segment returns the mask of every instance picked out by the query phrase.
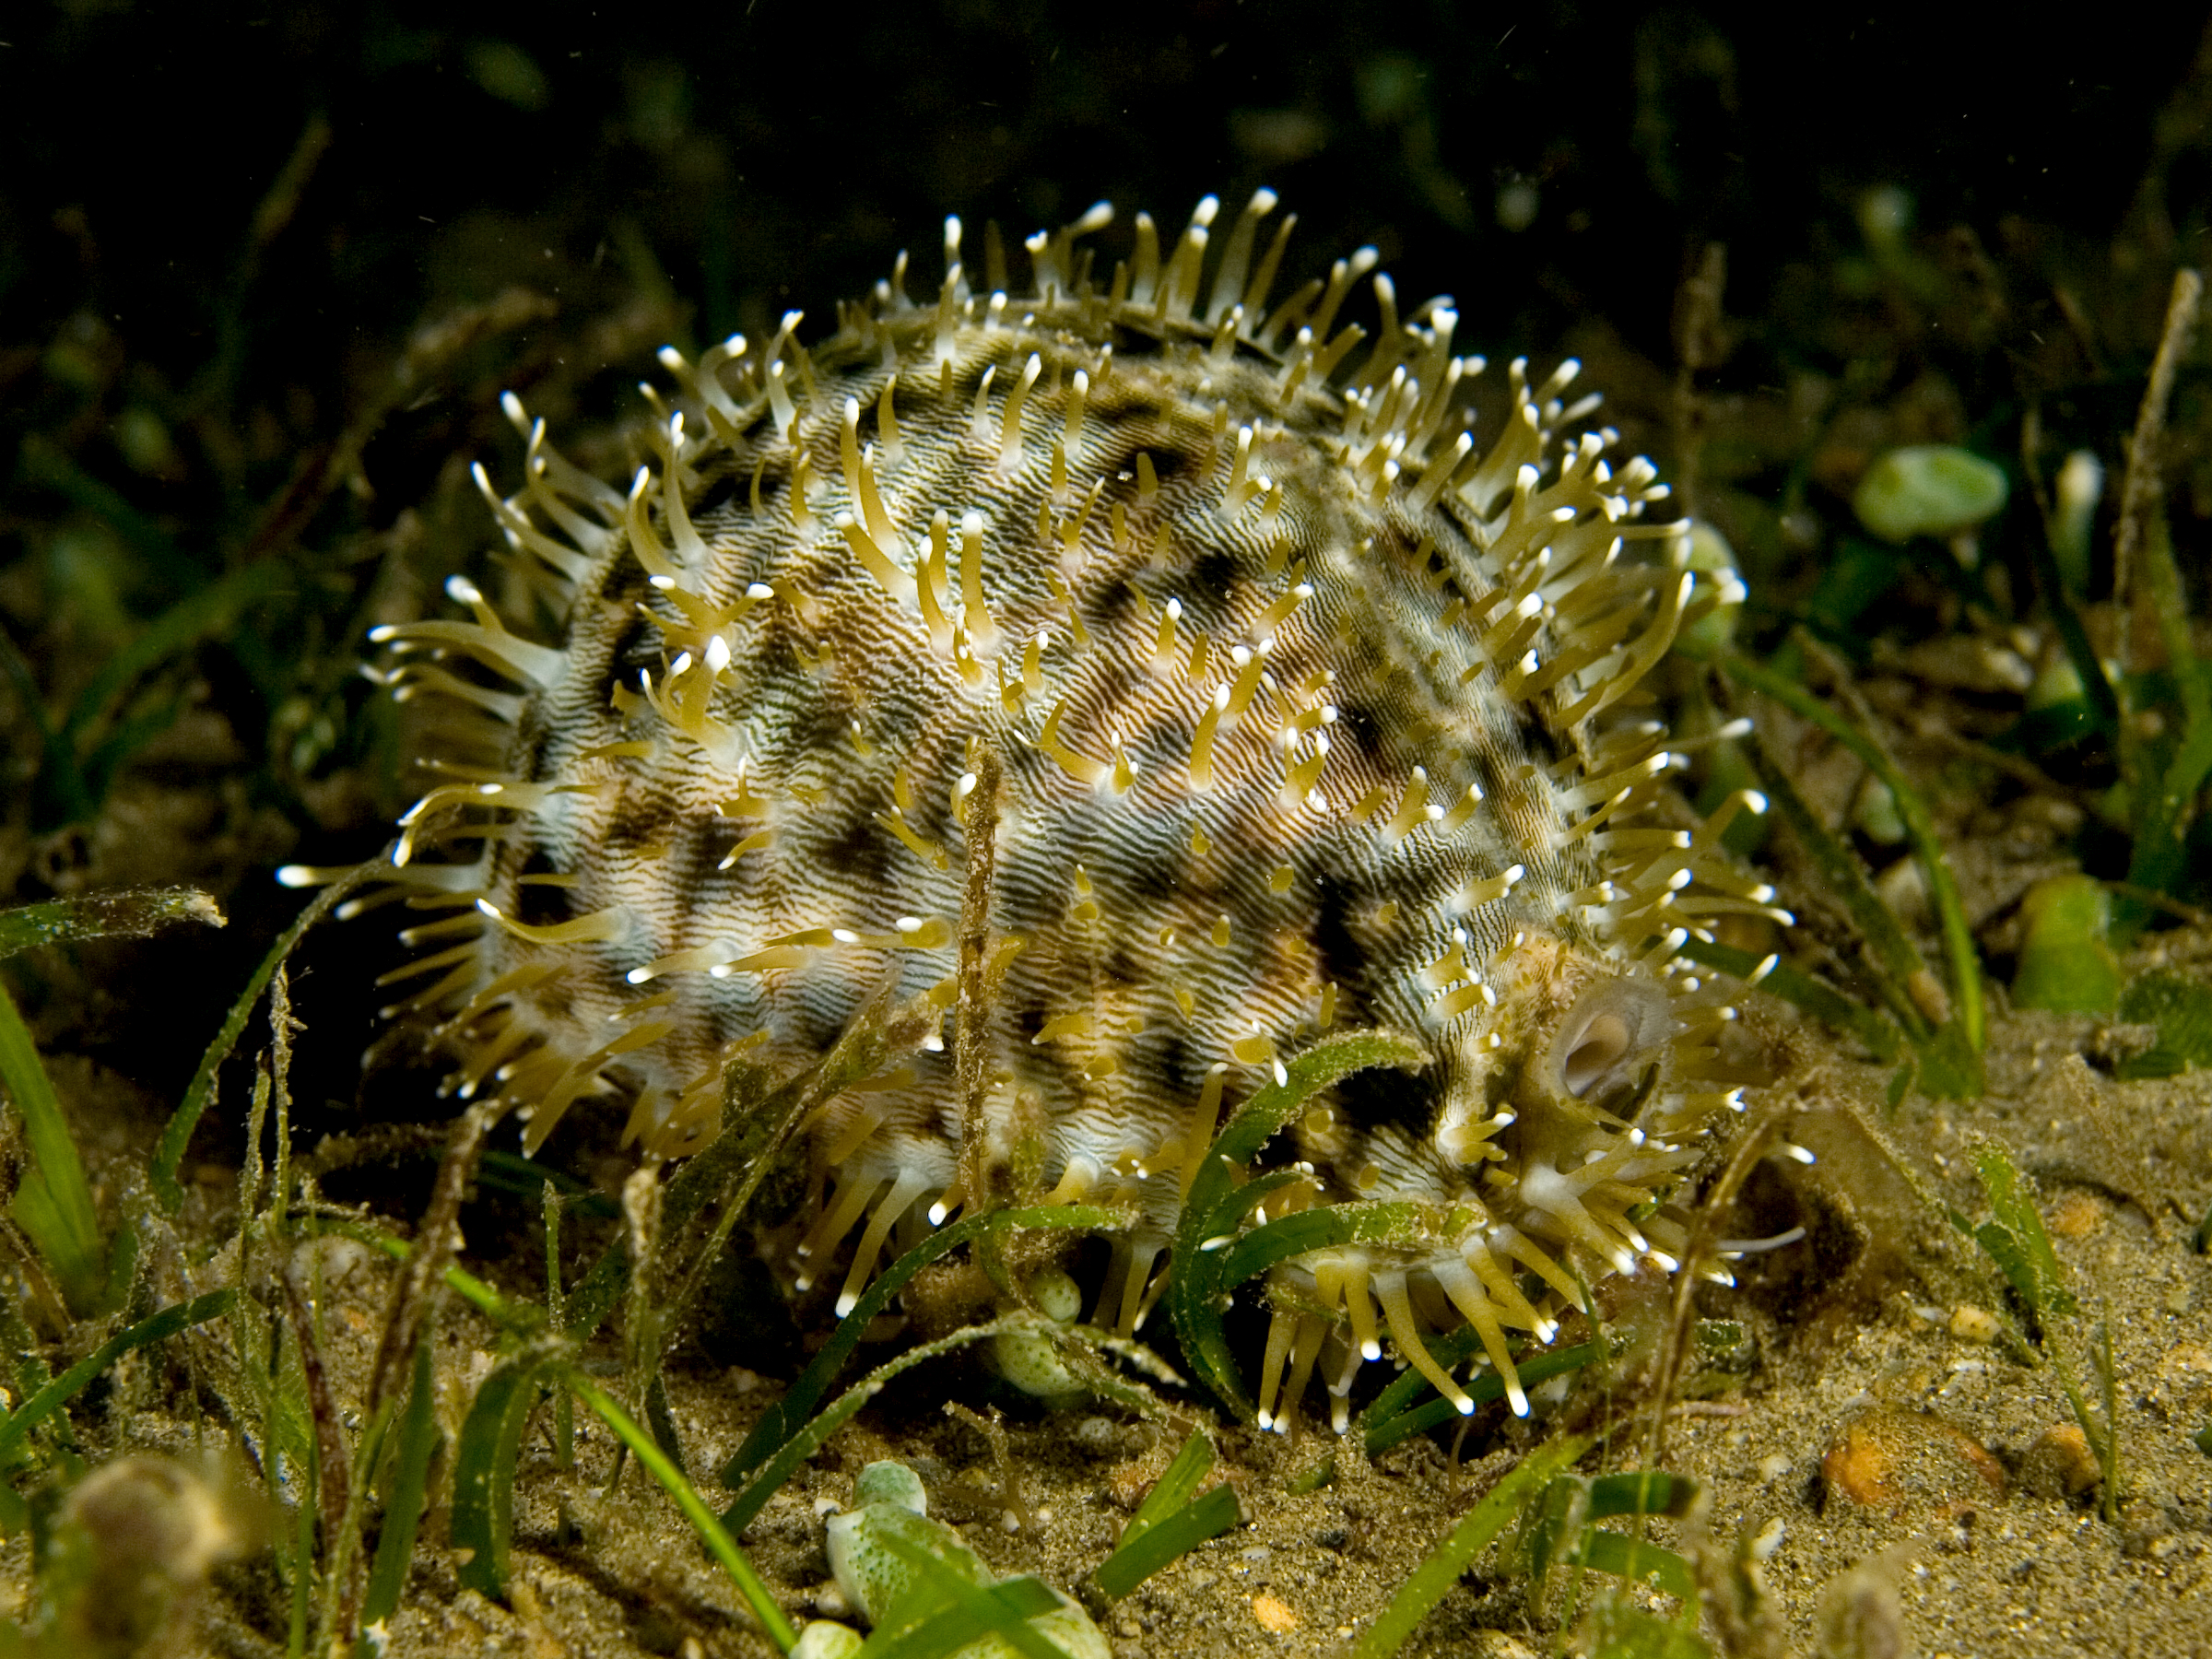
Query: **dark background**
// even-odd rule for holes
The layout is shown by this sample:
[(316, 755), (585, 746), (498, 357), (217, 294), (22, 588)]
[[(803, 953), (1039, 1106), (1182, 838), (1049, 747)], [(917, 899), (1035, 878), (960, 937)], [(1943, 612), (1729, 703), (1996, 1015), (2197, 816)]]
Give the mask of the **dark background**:
[[(1124, 216), (1099, 241), (1118, 254), (1138, 206), (1175, 226), (1209, 190), (1232, 212), (1262, 182), (1300, 216), (1292, 279), (1363, 242), (1380, 247), (1406, 300), (1455, 294), (1463, 350), (1587, 357), (1624, 425), (1735, 543), (1763, 617), (1785, 620), (1819, 576), (1853, 474), (1881, 442), (1927, 435), (2006, 451), (2030, 402), (2054, 436), (2117, 457), (2172, 269), (2203, 247), (2212, 99), (2197, 15), (2141, 6), (2040, 25), (1948, 18), (1931, 6), (1476, 7), (1202, 2), (1171, 8), (981, 5), (651, 6), (21, 5), (0, 10), (0, 900), (159, 877), (206, 882), (234, 914), (227, 933), (21, 971), (41, 1032), (171, 1100), (224, 1004), (299, 901), (267, 877), (287, 857), (344, 862), (371, 853), (409, 790), (389, 711), (352, 668), (366, 623), (435, 605), (435, 582), (488, 539), (458, 460), (515, 461), (495, 394), (516, 386), (594, 461), (657, 345), (767, 331), (786, 306), (808, 307), (812, 334), (911, 247), (915, 294), (935, 290), (942, 214), (1003, 221), (1010, 241), (1110, 196)], [(330, 1094), (348, 1094), (375, 956), (363, 925), (320, 947)], [(1685, 330), (1684, 279), (1725, 245), (1725, 318)], [(2204, 466), (2176, 542), (2195, 569), (2212, 477)]]
[[(1207, 190), (1232, 205), (1267, 182), (1302, 217), (1307, 261), (1374, 241), (1409, 295), (1453, 291), (1479, 347), (1539, 352), (1594, 313), (1662, 361), (1677, 280), (1706, 241), (1731, 244), (1733, 310), (1757, 315), (1783, 268), (1848, 239), (1860, 194), (1877, 183), (1904, 186), (1926, 226), (2025, 219), (2100, 243), (2128, 219), (2154, 149), (2178, 153), (2163, 184), (2182, 241), (2203, 229), (2202, 109), (2166, 107), (2192, 66), (2203, 19), (2186, 8), (2129, 7), (2124, 28), (1971, 22), (1921, 6), (1573, 7), (1200, 4), (1165, 8), (942, 4), (835, 7), (759, 0), (748, 6), (29, 6), (0, 29), (0, 305), (11, 346), (41, 340), (81, 307), (118, 328), (172, 384), (187, 383), (214, 348), (261, 203), (314, 117), (328, 122), (328, 147), (251, 274), (241, 367), (341, 400), (356, 357), (385, 355), (432, 310), (520, 281), (589, 305), (650, 254), (705, 339), (861, 289), (902, 245), (933, 276), (938, 216), (999, 217), (1014, 234), (1074, 215), (1100, 195), (1176, 220)], [(0, 385), (11, 405), (26, 396), (19, 365)]]

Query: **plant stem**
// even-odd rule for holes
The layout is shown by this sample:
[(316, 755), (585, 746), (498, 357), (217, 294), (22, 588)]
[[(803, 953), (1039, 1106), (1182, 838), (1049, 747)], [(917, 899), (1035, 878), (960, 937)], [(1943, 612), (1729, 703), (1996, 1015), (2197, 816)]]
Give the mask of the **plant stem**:
[(558, 1370), (559, 1380), (601, 1418), (650, 1474), (663, 1486), (734, 1581), (760, 1624), (782, 1653), (790, 1653), (798, 1635), (718, 1517), (700, 1497), (682, 1471), (666, 1456), (649, 1432), (578, 1368), (564, 1365)]
[(1979, 966), (1959, 894), (1924, 801), (1879, 747), (1803, 687), (1745, 657), (1733, 653), (1721, 660), (1724, 672), (1748, 688), (1770, 697), (1830, 735), (1862, 760), (1890, 791), (1925, 876), (1938, 917), (1952, 976), (1957, 1018), (1969, 1049), (1979, 1054), (1984, 1042), (1984, 1014)]

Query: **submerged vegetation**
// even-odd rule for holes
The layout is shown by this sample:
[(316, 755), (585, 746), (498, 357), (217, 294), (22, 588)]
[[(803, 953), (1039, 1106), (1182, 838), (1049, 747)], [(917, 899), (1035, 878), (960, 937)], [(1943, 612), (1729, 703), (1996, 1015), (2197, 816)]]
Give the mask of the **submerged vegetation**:
[[(743, 1102), (693, 1156), (641, 1168), (605, 1133), (523, 1160), (488, 1108), (432, 1100), (433, 1076), (394, 1041), (358, 1077), (383, 958), (324, 924), (357, 889), (300, 901), (268, 878), (283, 860), (367, 857), (408, 791), (394, 712), (355, 668), (369, 628), (407, 618), (489, 537), (463, 463), (506, 453), (500, 389), (571, 414), (592, 467), (624, 470), (627, 381), (651, 354), (775, 315), (771, 253), (801, 245), (794, 288), (835, 295), (884, 237), (872, 195), (847, 220), (739, 195), (728, 144), (680, 65), (630, 59), (603, 113), (609, 153), (693, 205), (683, 228), (596, 196), (503, 206), (432, 244), (358, 233), (328, 193), (366, 189), (349, 127), (313, 110), (254, 152), (258, 195), (213, 229), (189, 324), (141, 317), (95, 207), (41, 206), (41, 265), (0, 250), (0, 291), (39, 300), (0, 340), (8, 564), (0, 572), (10, 908), (1, 911), (0, 1530), (14, 1583), (0, 1653), (157, 1653), (211, 1630), (238, 1653), (429, 1652), (491, 1627), (672, 1652), (1095, 1654), (1217, 1641), (1223, 1651), (1464, 1652), (1496, 1630), (1561, 1653), (1679, 1658), (1898, 1653), (1920, 1559), (1968, 1574), (1966, 1535), (2060, 1524), (2113, 1583), (2200, 1583), (2212, 1370), (2205, 1341), (2212, 1007), (2212, 634), (2206, 622), (2212, 408), (2194, 257), (2212, 78), (2157, 83), (2138, 179), (2099, 177), (2102, 211), (1951, 198), (1903, 160), (1778, 207), (1768, 245), (1688, 174), (1736, 60), (1728, 29), (1654, 19), (1618, 64), (1644, 189), (1689, 248), (1666, 327), (1643, 286), (1565, 304), (1580, 162), (1528, 157), (1488, 189), (1439, 138), (1458, 97), (1390, 41), (1359, 41), (1347, 90), (1234, 114), (1240, 168), (1387, 174), (1394, 238), (1540, 266), (1481, 343), (1580, 354), (1699, 524), (1691, 562), (1742, 591), (1688, 631), (1653, 693), (1696, 749), (1683, 823), (1750, 790), (1773, 806), (1730, 828), (1800, 922), (1790, 937), (1752, 918), (1685, 952), (1741, 982), (1763, 1103), (1694, 1181), (1688, 1256), (1716, 1277), (1626, 1276), (1554, 1342), (1512, 1356), (1535, 1412), (1520, 1424), (1471, 1330), (1428, 1341), (1471, 1410), (1410, 1364), (1359, 1388), (1341, 1434), (1253, 1435), (1265, 1332), (1228, 1295), (1307, 1243), (1314, 1217), (1252, 1224), (1237, 1171), (1326, 1079), (1404, 1058), (1388, 1033), (1344, 1034), (1293, 1057), (1202, 1159), (1157, 1319), (1133, 1335), (1081, 1322), (1059, 1300), (1068, 1238), (1126, 1226), (1112, 1206), (980, 1206), (890, 1261), (841, 1317), (786, 1313), (748, 1247), (755, 1218), (790, 1205), (787, 1142), (813, 1107), (921, 1039), (924, 1010), (881, 996), (818, 1064)], [(400, 29), (359, 23), (361, 76), (440, 63), (502, 124), (594, 96), (546, 43)], [(319, 259), (383, 334), (359, 347), (290, 308), (282, 288)], [(926, 186), (1025, 219), (1056, 159), (1035, 150), (991, 184)], [(1792, 1398), (1776, 1475), (1710, 1442)], [(550, 1597), (542, 1563), (582, 1559), (615, 1625)], [(429, 245), (451, 267), (378, 310), (370, 291)], [(1993, 1568), (1956, 1617), (1995, 1619), (2018, 1591)], [(1191, 1621), (1216, 1578), (1238, 1588), (1234, 1630)], [(881, 1595), (836, 1565), (855, 1540), (879, 1553)], [(1298, 1549), (1338, 1578), (1263, 1582)]]

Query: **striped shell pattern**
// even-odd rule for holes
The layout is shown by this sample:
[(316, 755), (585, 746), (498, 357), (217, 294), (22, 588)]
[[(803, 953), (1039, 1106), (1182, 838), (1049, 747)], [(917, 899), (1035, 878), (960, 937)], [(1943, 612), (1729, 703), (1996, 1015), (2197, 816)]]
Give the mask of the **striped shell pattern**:
[[(1128, 1329), (1147, 1307), (1191, 1174), (1219, 1118), (1332, 1029), (1387, 1026), (1418, 1041), (1425, 1070), (1354, 1076), (1316, 1098), (1256, 1167), (1294, 1172), (1270, 1209), (1386, 1198), (1425, 1206), (1422, 1241), (1324, 1249), (1277, 1265), (1258, 1415), (1279, 1425), (1319, 1365), (1341, 1424), (1353, 1375), (1383, 1337), (1469, 1410), (1424, 1336), (1467, 1324), (1525, 1413), (1508, 1344), (1549, 1341), (1587, 1285), (1646, 1261), (1675, 1267), (1685, 1229), (1662, 1201), (1739, 1097), (1714, 1044), (1732, 1010), (1676, 953), (1724, 912), (1779, 912), (1719, 845), (1741, 795), (1702, 824), (1656, 820), (1676, 750), (1630, 695), (1685, 619), (1741, 592), (1692, 581), (1682, 527), (1646, 516), (1666, 492), (1643, 459), (1613, 467), (1594, 397), (1565, 405), (1573, 362), (1532, 387), (1515, 361), (1503, 425), (1479, 438), (1468, 397), (1483, 361), (1454, 355), (1448, 300), (1402, 316), (1368, 249), (1269, 306), (1290, 224), (1262, 237), (1275, 197), (1263, 191), (1219, 237), (1210, 197), (1171, 245), (1139, 215), (1131, 254), (1103, 281), (1081, 243), (1111, 209), (1030, 240), (1028, 290), (1010, 289), (995, 243), (976, 285), (952, 220), (935, 298), (910, 299), (905, 264), (810, 347), (794, 312), (764, 345), (735, 338), (667, 370), (627, 492), (569, 464), (510, 396), (527, 449), (520, 488), (504, 498), (477, 471), (509, 548), (500, 606), (463, 577), (447, 588), (474, 616), (379, 629), (397, 696), (435, 701), (436, 784), (406, 817), (387, 877), (418, 912), (402, 1011), (433, 1023), (463, 1096), (504, 1096), (535, 1149), (578, 1100), (615, 1100), (653, 1151), (677, 1156), (716, 1133), (731, 1065), (787, 1077), (816, 1061), (887, 988), (943, 1013), (935, 1037), (819, 1108), (806, 1127), (815, 1206), (788, 1262), (800, 1287), (841, 1275), (843, 1311), (892, 1245), (966, 1202), (954, 1057), (963, 888), (980, 810), (994, 833), (982, 1118), (992, 1160), (1027, 1163), (1032, 1197), (1129, 1206), (1100, 1318)], [(1372, 331), (1337, 317), (1361, 285), (1380, 311)]]

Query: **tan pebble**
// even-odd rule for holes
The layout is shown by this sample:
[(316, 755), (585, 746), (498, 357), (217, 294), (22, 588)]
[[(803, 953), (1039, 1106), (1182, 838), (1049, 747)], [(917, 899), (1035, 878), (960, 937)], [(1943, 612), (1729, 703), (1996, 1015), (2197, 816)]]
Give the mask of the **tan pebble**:
[(2021, 1466), (2021, 1484), (2037, 1496), (2051, 1498), (2077, 1496), (2100, 1483), (2103, 1472), (2079, 1425), (2063, 1424), (2048, 1428), (2030, 1449)]
[(1830, 1488), (1865, 1507), (1896, 1508), (1915, 1500), (1930, 1500), (1953, 1512), (1976, 1508), (1989, 1498), (2002, 1495), (2006, 1482), (2003, 1467), (1990, 1453), (1965, 1431), (1939, 1416), (1888, 1406), (1869, 1411), (1847, 1423), (1827, 1451), (1820, 1467)]
[(1300, 1620), (1297, 1613), (1284, 1602), (1270, 1594), (1262, 1593), (1253, 1596), (1251, 1604), (1254, 1618), (1262, 1626), (1272, 1632), (1286, 1634), (1299, 1628)]
[(2065, 1194), (2053, 1207), (2050, 1219), (2051, 1230), (2059, 1236), (2072, 1240), (2082, 1239), (2096, 1231), (2106, 1219), (2107, 1207), (2102, 1200), (2088, 1193), (2077, 1190)]
[(1960, 1340), (1981, 1344), (1994, 1342), (2000, 1329), (1999, 1322), (1992, 1312), (1972, 1304), (1962, 1303), (1954, 1309), (1948, 1324), (1950, 1334)]

